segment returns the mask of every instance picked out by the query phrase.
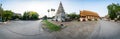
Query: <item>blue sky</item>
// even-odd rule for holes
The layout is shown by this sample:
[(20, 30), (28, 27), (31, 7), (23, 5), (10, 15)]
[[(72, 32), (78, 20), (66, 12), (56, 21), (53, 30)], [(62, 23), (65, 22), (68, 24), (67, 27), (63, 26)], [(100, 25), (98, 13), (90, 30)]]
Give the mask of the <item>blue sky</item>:
[[(104, 16), (107, 15), (108, 11), (107, 10), (107, 6), (110, 4), (115, 3), (119, 3), (120, 5), (120, 1), (118, 0), (0, 0), (0, 4), (1, 2), (3, 6), (1, 6), (5, 9), (3, 10), (11, 10), (16, 13), (21, 13), (22, 14), (26, 11), (35, 11), (39, 13), (40, 17), (45, 16), (43, 15), (48, 15), (48, 14), (47, 10), (53, 8), (56, 10), (57, 10), (60, 2), (61, 1), (65, 10), (65, 12), (69, 14), (69, 13), (76, 12), (78, 15), (80, 12), (80, 10), (87, 10), (97, 12), (100, 16)], [(52, 14), (49, 13), (49, 16), (51, 16), (55, 14), (55, 12), (51, 12)]]

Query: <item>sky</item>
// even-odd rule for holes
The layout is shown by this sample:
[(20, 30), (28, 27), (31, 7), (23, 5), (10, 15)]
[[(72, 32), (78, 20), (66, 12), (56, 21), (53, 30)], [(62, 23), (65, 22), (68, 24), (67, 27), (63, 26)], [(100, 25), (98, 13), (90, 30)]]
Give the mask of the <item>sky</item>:
[[(100, 16), (102, 17), (108, 14), (107, 6), (110, 4), (115, 3), (119, 3), (120, 5), (120, 0), (0, 0), (0, 3), (2, 3), (2, 8), (5, 10), (10, 10), (16, 13), (18, 13), (22, 14), (26, 11), (35, 11), (39, 13), (40, 17), (43, 17), (44, 15), (51, 16), (55, 15), (56, 12), (58, 8), (60, 1), (61, 1), (63, 6), (66, 13), (67, 14), (69, 14), (73, 12), (77, 12), (75, 13), (78, 14), (81, 12), (79, 11), (85, 10), (94, 11), (92, 12), (97, 12), (99, 15)], [(47, 10), (52, 8), (55, 9), (55, 12), (49, 12), (48, 14)]]

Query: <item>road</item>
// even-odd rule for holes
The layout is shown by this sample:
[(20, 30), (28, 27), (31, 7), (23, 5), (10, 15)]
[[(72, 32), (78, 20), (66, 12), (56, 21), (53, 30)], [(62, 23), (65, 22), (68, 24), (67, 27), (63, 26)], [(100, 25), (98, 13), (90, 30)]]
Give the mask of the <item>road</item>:
[(43, 31), (41, 27), (41, 22), (40, 24), (41, 20), (36, 20), (38, 21), (12, 21), (2, 24), (0, 24), (0, 39), (53, 39), (54, 37), (50, 34), (46, 32)]
[(97, 26), (94, 31), (88, 39), (120, 39), (120, 23), (108, 21), (104, 21), (102, 20), (98, 22)]

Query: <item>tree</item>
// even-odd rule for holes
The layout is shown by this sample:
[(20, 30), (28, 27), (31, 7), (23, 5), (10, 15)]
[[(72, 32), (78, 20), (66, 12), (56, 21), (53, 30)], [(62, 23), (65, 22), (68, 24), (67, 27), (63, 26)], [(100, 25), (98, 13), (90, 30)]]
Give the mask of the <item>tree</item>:
[(72, 12), (74, 13), (68, 14), (68, 17), (70, 17), (70, 19), (75, 20), (75, 19), (79, 19), (80, 17), (80, 15), (75, 13), (76, 12)]
[(14, 13), (13, 17), (12, 15), (12, 20), (18, 19), (22, 19), (22, 18), (21, 14)]
[(26, 12), (24, 12), (23, 16), (23, 20), (27, 20), (29, 17), (28, 18), (28, 13)]
[(48, 18), (46, 15), (41, 19), (45, 20), (49, 19)]
[(34, 20), (39, 18), (39, 16), (37, 12), (31, 11), (27, 11), (29, 12), (24, 12), (23, 19), (24, 20)]
[(117, 14), (120, 10), (120, 5), (119, 4), (115, 4), (113, 3), (107, 6), (109, 18), (112, 20), (115, 20), (113, 19), (117, 18)]
[(2, 13), (2, 17), (4, 21), (8, 21), (8, 20), (12, 19), (13, 13), (11, 10), (5, 10), (3, 14)]
[(30, 19), (38, 19), (39, 17), (39, 16), (37, 12), (30, 12)]

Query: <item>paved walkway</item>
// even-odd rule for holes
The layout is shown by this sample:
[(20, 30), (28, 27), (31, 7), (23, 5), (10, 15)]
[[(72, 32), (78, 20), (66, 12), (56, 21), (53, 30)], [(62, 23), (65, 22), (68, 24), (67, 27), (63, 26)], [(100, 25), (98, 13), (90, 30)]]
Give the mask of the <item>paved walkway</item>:
[(98, 22), (100, 23), (96, 24), (99, 26), (97, 26), (92, 34), (89, 39), (120, 39), (120, 23), (108, 21), (104, 21), (102, 20)]
[[(97, 21), (89, 21), (83, 22), (73, 21), (71, 22), (62, 22), (62, 24), (63, 24), (67, 27), (65, 28), (64, 28), (60, 31), (52, 33), (53, 34), (55, 35), (56, 39), (87, 39), (91, 34), (95, 27), (96, 27)], [(57, 24), (61, 24), (61, 22), (53, 22), (53, 23), (59, 25)]]
[[(38, 21), (11, 21), (7, 23), (1, 24), (0, 25), (0, 39), (120, 39), (120, 23), (108, 21), (104, 21), (100, 20), (101, 21), (95, 21), (81, 22), (74, 21), (72, 22), (68, 22), (62, 23), (68, 27), (62, 29), (61, 31), (53, 32), (50, 33), (45, 31), (41, 28), (41, 20), (36, 20)], [(60, 24), (58, 23), (57, 23), (55, 24)]]
[(36, 20), (38, 21), (11, 21), (9, 22), (4, 24), (0, 24), (0, 39), (54, 39), (54, 37), (50, 34), (46, 32), (43, 31), (41, 27), (41, 22), (40, 24), (41, 20)]

